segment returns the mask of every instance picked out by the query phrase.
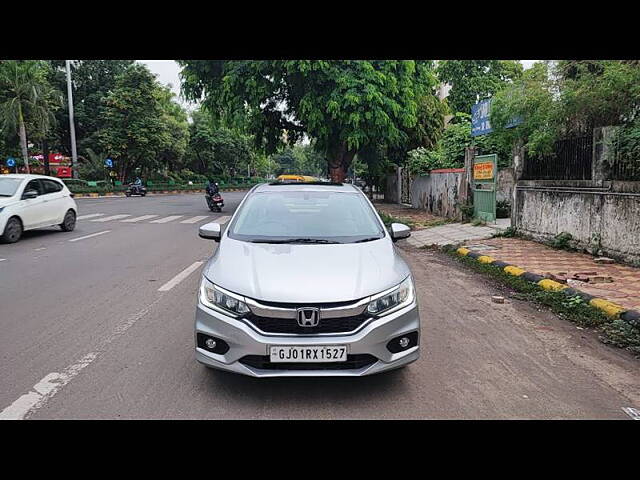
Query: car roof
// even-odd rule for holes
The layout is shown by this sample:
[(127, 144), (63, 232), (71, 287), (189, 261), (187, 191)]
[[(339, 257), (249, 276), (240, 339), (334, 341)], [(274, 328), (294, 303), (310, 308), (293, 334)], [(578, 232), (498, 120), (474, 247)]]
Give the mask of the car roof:
[(0, 178), (10, 178), (27, 180), (40, 179), (52, 179), (56, 180), (61, 181), (59, 178), (50, 176), (33, 174), (7, 174), (3, 175), (0, 175)]
[(350, 184), (334, 183), (325, 182), (311, 183), (277, 183), (264, 184), (260, 184), (256, 186), (252, 193), (266, 193), (288, 191), (312, 191), (325, 192), (360, 193), (360, 190)]

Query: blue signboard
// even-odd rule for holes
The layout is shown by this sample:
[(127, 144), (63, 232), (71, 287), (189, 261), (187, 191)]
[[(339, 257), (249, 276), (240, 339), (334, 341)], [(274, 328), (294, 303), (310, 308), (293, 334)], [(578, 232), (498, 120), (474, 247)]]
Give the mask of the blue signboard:
[[(472, 136), (478, 136), (488, 134), (493, 131), (490, 123), (491, 99), (486, 99), (472, 106)], [(509, 121), (505, 126), (505, 128), (512, 128), (522, 123), (522, 117), (516, 117)]]
[(472, 131), (471, 135), (474, 136), (484, 135), (492, 132), (489, 118), (490, 114), (490, 110), (491, 98), (480, 102), (472, 106)]
[(12, 167), (16, 165), (15, 159), (10, 157), (6, 160), (6, 164), (8, 167)]
[(113, 167), (113, 162), (111, 158), (107, 158), (105, 161), (105, 166), (110, 168)]

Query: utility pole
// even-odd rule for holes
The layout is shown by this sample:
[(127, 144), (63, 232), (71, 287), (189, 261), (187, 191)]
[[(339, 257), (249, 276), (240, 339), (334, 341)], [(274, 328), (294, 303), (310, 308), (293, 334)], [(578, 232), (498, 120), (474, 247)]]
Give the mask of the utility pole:
[(77, 165), (77, 159), (76, 142), (74, 121), (73, 104), (72, 94), (71, 75), (70, 60), (66, 60), (67, 89), (68, 95), (69, 120), (70, 124), (71, 145), (72, 155), (72, 164), (71, 166), (73, 174), (73, 178), (78, 178)]

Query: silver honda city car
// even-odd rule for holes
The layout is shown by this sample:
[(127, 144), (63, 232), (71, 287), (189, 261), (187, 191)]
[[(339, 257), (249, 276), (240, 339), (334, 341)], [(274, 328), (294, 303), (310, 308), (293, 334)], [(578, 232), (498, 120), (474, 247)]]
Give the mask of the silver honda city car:
[(204, 269), (199, 291), (195, 322), (196, 359), (206, 366), (257, 377), (298, 376), (363, 376), (405, 366), (419, 358), (420, 324), (418, 305), (412, 275), (393, 242), (411, 235), (408, 226), (395, 223), (387, 230), (370, 201), (358, 188), (348, 184), (320, 183), (278, 184), (260, 184), (250, 190), (225, 228), (215, 222), (200, 226), (199, 236), (219, 242), (218, 248)]

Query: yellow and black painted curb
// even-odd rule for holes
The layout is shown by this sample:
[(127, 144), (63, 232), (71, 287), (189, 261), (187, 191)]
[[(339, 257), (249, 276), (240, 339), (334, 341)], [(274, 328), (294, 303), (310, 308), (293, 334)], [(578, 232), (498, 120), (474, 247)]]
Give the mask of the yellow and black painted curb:
[(461, 247), (455, 251), (459, 255), (469, 257), (474, 259), (481, 263), (490, 264), (501, 268), (508, 274), (515, 276), (521, 277), (528, 281), (536, 284), (543, 289), (550, 291), (560, 291), (569, 296), (579, 296), (593, 307), (599, 309), (609, 317), (614, 318), (620, 318), (636, 328), (640, 328), (640, 312), (633, 310), (629, 310), (608, 300), (596, 297), (561, 283), (531, 272), (528, 272), (516, 266), (497, 260), (490, 256)]
[[(88, 198), (111, 197), (125, 197), (124, 193), (107, 192), (103, 193), (90, 192), (92, 193), (78, 193), (74, 194), (74, 198)], [(203, 194), (205, 190), (167, 190), (165, 191), (159, 191), (147, 192), (147, 195), (151, 196), (157, 194), (178, 194), (182, 193), (193, 194)], [(221, 189), (220, 192), (227, 192), (246, 191), (250, 189), (246, 188), (238, 188), (236, 189)]]

